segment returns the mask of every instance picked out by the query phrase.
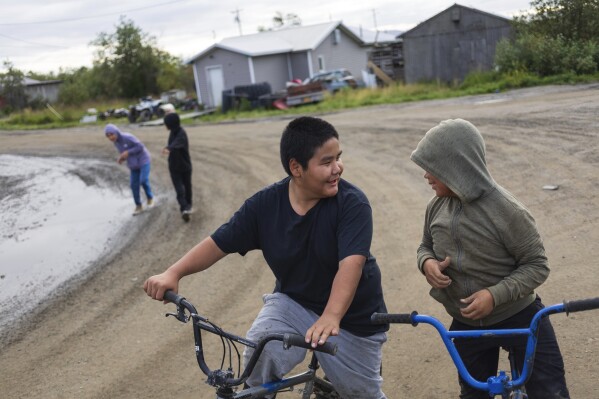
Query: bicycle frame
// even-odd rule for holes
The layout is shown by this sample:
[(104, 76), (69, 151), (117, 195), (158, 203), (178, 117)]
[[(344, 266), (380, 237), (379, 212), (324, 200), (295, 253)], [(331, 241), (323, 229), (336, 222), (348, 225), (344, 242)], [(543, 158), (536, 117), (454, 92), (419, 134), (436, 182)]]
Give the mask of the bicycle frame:
[[(464, 331), (448, 331), (438, 319), (427, 315), (420, 315), (415, 311), (410, 314), (386, 314), (374, 313), (371, 318), (373, 322), (378, 324), (395, 323), (409, 324), (416, 326), (420, 323), (430, 324), (437, 330), (450, 356), (463, 380), (474, 388), (488, 392), (491, 398), (500, 395), (504, 398), (521, 398), (525, 397), (520, 389), (526, 383), (532, 372), (537, 342), (538, 328), (541, 318), (558, 313), (567, 313), (595, 309), (599, 309), (599, 298), (593, 298), (552, 305), (539, 310), (533, 318), (528, 328), (512, 329), (495, 329)], [(465, 366), (459, 354), (453, 341), (454, 338), (506, 337), (507, 336), (526, 336), (525, 360), (520, 373), (512, 362), (511, 377), (503, 370), (499, 370), (498, 375), (489, 377), (486, 382), (475, 380)]]
[[(249, 398), (262, 397), (266, 395), (279, 392), (297, 385), (308, 383), (312, 381), (327, 387), (331, 390), (334, 389), (329, 382), (316, 376), (316, 371), (319, 367), (315, 355), (312, 355), (312, 360), (310, 361), (309, 370), (290, 377), (284, 378), (282, 380), (266, 383), (259, 386), (248, 388), (245, 389), (236, 393), (231, 392), (232, 396), (218, 396), (217, 392), (217, 399), (234, 399)], [(307, 392), (308, 396), (311, 392)]]
[[(336, 345), (328, 342), (313, 349), (305, 340), (301, 335), (273, 333), (266, 336), (257, 343), (227, 332), (221, 329), (207, 319), (198, 314), (194, 306), (183, 297), (169, 290), (164, 295), (164, 299), (173, 303), (177, 306), (177, 313), (167, 313), (166, 316), (173, 316), (181, 322), (186, 323), (191, 320), (194, 334), (196, 359), (201, 370), (207, 377), (207, 383), (216, 388), (217, 399), (230, 399), (253, 398), (275, 393), (299, 384), (308, 383), (316, 384), (330, 391), (334, 391), (332, 385), (327, 381), (316, 376), (316, 372), (319, 366), (316, 356), (313, 354), (307, 371), (285, 378), (235, 392), (233, 388), (244, 383), (250, 375), (267, 343), (271, 341), (281, 341), (285, 349), (295, 346), (334, 355), (337, 350)], [(255, 349), (241, 374), (236, 379), (231, 366), (226, 370), (211, 370), (206, 363), (204, 357), (201, 334), (201, 329), (221, 337), (223, 344), (228, 343), (237, 349), (233, 342)], [(303, 397), (308, 398), (311, 391)]]

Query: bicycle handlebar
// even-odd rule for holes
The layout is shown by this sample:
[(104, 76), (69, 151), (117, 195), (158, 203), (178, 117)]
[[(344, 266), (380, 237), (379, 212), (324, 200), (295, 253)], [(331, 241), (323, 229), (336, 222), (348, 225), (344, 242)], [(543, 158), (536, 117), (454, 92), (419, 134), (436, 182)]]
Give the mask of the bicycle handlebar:
[[(177, 314), (167, 313), (167, 316), (171, 315), (176, 317), (181, 322), (186, 323), (189, 319), (193, 319), (193, 328), (194, 332), (196, 356), (200, 369), (208, 376), (208, 380), (216, 385), (225, 385), (232, 386), (239, 385), (245, 381), (255, 366), (266, 344), (271, 341), (281, 341), (285, 349), (294, 346), (334, 355), (337, 353), (337, 344), (330, 342), (312, 348), (310, 343), (305, 343), (305, 337), (301, 335), (288, 333), (283, 334), (277, 333), (270, 334), (264, 337), (259, 342), (253, 342), (222, 330), (197, 313), (195, 307), (182, 296), (168, 289), (164, 294), (163, 299), (173, 303), (177, 306)], [(200, 328), (229, 340), (237, 342), (254, 349), (254, 352), (248, 362), (242, 374), (237, 378), (235, 378), (227, 372), (220, 370), (211, 370), (207, 365), (203, 356), (203, 351)], [(185, 309), (190, 313), (189, 318), (185, 314)]]
[(311, 343), (305, 343), (305, 337), (297, 334), (285, 333), (283, 337), (283, 342), (286, 348), (292, 346), (300, 347), (302, 348), (314, 350), (332, 355), (336, 354), (338, 348), (336, 344), (331, 342), (327, 342), (314, 348), (311, 345)]
[[(461, 377), (471, 386), (494, 395), (499, 395), (523, 385), (532, 371), (532, 360), (536, 349), (538, 326), (542, 318), (557, 313), (568, 313), (595, 309), (599, 309), (599, 297), (580, 300), (569, 301), (545, 307), (538, 311), (527, 328), (511, 329), (485, 329), (462, 331), (448, 331), (444, 325), (436, 318), (425, 315), (420, 315), (415, 311), (409, 314), (396, 314), (374, 313), (371, 317), (371, 321), (376, 324), (402, 323), (416, 326), (420, 323), (430, 324), (438, 331)], [(526, 338), (525, 361), (519, 377), (513, 380), (505, 379), (505, 375), (490, 378), (487, 382), (479, 381), (473, 378), (466, 368), (455, 346), (453, 339), (459, 338), (501, 337), (505, 336), (521, 336)]]
[(171, 290), (167, 290), (164, 294), (163, 299), (176, 304), (177, 305), (179, 305), (181, 301), (185, 299), (185, 298), (179, 295), (173, 291)]
[(180, 306), (186, 309), (192, 314), (197, 314), (197, 311), (193, 305), (187, 301), (185, 297), (179, 295), (171, 290), (167, 290), (164, 294), (163, 299), (167, 301), (171, 302), (180, 307)]
[(371, 322), (374, 324), (388, 324), (393, 323), (408, 324), (417, 325), (413, 321), (413, 316), (419, 314), (415, 311), (409, 314), (396, 314), (378, 313), (374, 313), (371, 317)]
[(564, 301), (563, 305), (566, 313), (567, 314), (575, 312), (595, 309), (599, 309), (599, 297), (595, 298), (587, 299), (580, 300), (570, 301)]

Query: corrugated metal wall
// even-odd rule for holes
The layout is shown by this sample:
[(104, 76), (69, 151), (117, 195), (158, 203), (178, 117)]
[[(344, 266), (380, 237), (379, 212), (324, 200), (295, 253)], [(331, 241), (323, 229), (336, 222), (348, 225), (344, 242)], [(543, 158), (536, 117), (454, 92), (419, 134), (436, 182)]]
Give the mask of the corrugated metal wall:
[(509, 20), (489, 14), (457, 5), (455, 5), (403, 35), (403, 43), (406, 83), (437, 80), (447, 83), (462, 81), (469, 72), (477, 70), (490, 70), (494, 65), (495, 48), (498, 41), (511, 34), (511, 25)]
[(37, 98), (42, 99), (50, 103), (55, 103), (58, 99), (59, 92), (62, 84), (60, 81), (59, 83), (43, 84), (31, 85), (25, 87), (25, 93), (29, 100), (32, 100)]

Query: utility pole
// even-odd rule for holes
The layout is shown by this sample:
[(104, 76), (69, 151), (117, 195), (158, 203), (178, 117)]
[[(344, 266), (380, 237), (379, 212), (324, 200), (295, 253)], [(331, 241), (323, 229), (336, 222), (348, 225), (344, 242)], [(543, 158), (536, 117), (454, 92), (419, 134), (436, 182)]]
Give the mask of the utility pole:
[(373, 7), (372, 11), (374, 24), (375, 31), (378, 31), (376, 16), (376, 11)]
[(240, 36), (242, 35), (242, 31), (241, 22), (239, 15), (240, 11), (243, 11), (237, 8), (236, 10), (231, 12), (233, 14), (235, 14), (235, 19), (234, 17), (235, 22), (237, 22)]

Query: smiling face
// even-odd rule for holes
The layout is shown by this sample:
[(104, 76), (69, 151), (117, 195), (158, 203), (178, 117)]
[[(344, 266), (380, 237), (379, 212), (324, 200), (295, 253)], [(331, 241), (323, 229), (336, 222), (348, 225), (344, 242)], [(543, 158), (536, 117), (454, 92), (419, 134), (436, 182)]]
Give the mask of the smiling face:
[(308, 163), (307, 168), (303, 168), (297, 163), (292, 162), (292, 173), (306, 198), (318, 199), (332, 197), (337, 194), (339, 181), (343, 170), (343, 164), (341, 160), (341, 153), (340, 144), (338, 138), (331, 138), (318, 148)]
[(456, 197), (455, 193), (439, 180), (434, 176), (428, 172), (424, 173), (424, 178), (427, 179), (428, 183), (435, 192), (436, 196), (441, 197)]

